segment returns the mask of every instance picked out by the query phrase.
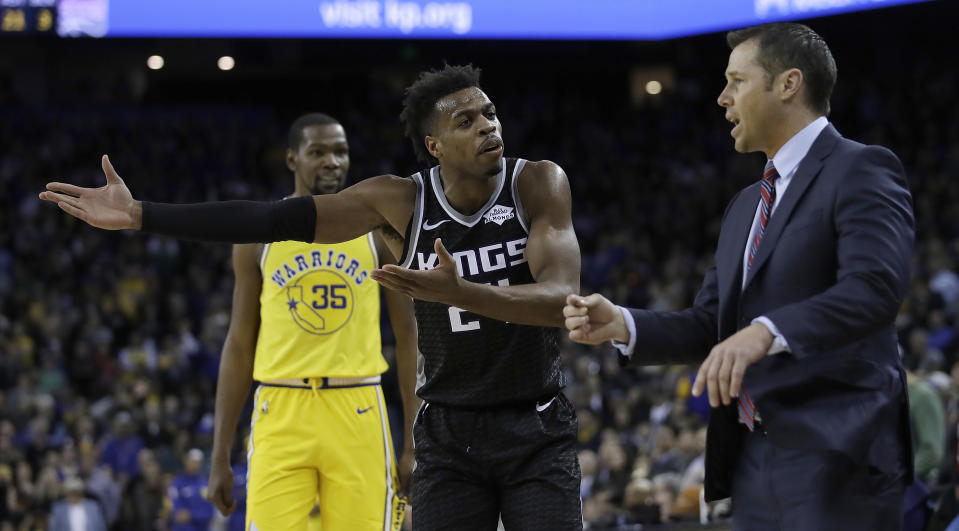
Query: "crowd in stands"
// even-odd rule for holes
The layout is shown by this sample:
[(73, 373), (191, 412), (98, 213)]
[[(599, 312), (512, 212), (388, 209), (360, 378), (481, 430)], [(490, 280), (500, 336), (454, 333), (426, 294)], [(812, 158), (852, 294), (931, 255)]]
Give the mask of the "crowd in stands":
[[(18, 106), (16, 94), (0, 91), (0, 413), (0, 531), (67, 528), (80, 513), (89, 529), (185, 530), (242, 528), (242, 519), (222, 520), (201, 497), (212, 434), (213, 403), (220, 350), (229, 321), (232, 281), (229, 246), (183, 242), (154, 236), (93, 230), (35, 198), (46, 180), (101, 185), (98, 155), (106, 151), (136, 196), (161, 201), (280, 198), (291, 190), (291, 179), (283, 164), (285, 129), (292, 116), (262, 104), (224, 106), (116, 105)], [(676, 84), (659, 98), (630, 102), (624, 76), (570, 81), (559, 74), (525, 85), (498, 75), (495, 65), (486, 65), (489, 92), (503, 121), (508, 156), (554, 160), (568, 172), (574, 197), (574, 221), (583, 254), (582, 292), (600, 291), (623, 305), (669, 310), (690, 304), (711, 261), (723, 207), (736, 189), (757, 178), (763, 159), (733, 153), (728, 126), (716, 102), (726, 50), (720, 48), (705, 67), (696, 54), (682, 54), (676, 67)], [(957, 73), (924, 56), (893, 66), (855, 60), (849, 48), (836, 52), (841, 72), (831, 117), (844, 136), (892, 148), (905, 164), (914, 198), (917, 234), (909, 292), (896, 320), (912, 403), (917, 473), (946, 522), (956, 514), (956, 433), (959, 420), (959, 179), (959, 105), (956, 99)], [(694, 366), (623, 370), (609, 347), (588, 348), (563, 342), (568, 395), (578, 410), (584, 518), (591, 529), (697, 522), (729, 514), (728, 503), (705, 508), (700, 502), (707, 402), (689, 396)], [(396, 118), (402, 94), (396, 84), (371, 81), (352, 96), (370, 103), (353, 107), (323, 100), (302, 102), (299, 111), (322, 110), (337, 116), (346, 127), (352, 148), (353, 180), (386, 172), (407, 175), (419, 169)], [(238, 479), (244, 476), (243, 428), (234, 447)], [(396, 384), (386, 378), (391, 407), (398, 407)]]

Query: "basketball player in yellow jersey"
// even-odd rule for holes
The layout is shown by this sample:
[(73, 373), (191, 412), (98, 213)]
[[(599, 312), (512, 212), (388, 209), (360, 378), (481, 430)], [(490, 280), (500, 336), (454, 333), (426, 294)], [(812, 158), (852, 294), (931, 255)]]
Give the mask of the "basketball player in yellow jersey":
[[(238, 418), (253, 380), (260, 382), (255, 394), (248, 451), (247, 530), (304, 530), (317, 498), (323, 531), (396, 530), (401, 526), (405, 506), (398, 495), (408, 487), (412, 464), (412, 424), (420, 403), (414, 392), (416, 373), (416, 330), (411, 299), (391, 291), (384, 293), (397, 343), (398, 371), (404, 406), (404, 447), (397, 470), (379, 376), (389, 368), (381, 353), (379, 290), (368, 274), (384, 261), (396, 263), (380, 234), (370, 233), (344, 243), (325, 245), (285, 242), (234, 246), (235, 288), (231, 322), (220, 365), (215, 408), (215, 429), (208, 498), (225, 515), (236, 507), (232, 498), (233, 478), (229, 457)], [(331, 117), (319, 113), (300, 116), (290, 128), (287, 164), (295, 178), (295, 196), (336, 193), (344, 184), (349, 165), (349, 149), (343, 127)]]

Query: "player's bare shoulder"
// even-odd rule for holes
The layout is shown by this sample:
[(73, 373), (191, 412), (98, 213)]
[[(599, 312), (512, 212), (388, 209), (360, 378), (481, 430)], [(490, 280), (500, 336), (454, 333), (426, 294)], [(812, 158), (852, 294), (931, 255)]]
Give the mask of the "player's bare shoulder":
[(521, 172), (517, 177), (517, 184), (519, 195), (531, 218), (537, 214), (551, 209), (565, 206), (567, 209), (570, 202), (570, 191), (568, 179), (564, 170), (557, 163), (547, 160), (527, 161)]
[(389, 174), (385, 175), (380, 175), (364, 179), (345, 189), (340, 193), (346, 193), (357, 194), (379, 200), (396, 201), (400, 201), (407, 200), (411, 201), (415, 198), (416, 190), (416, 184), (409, 178)]
[(339, 193), (354, 195), (367, 205), (378, 212), (380, 217), (386, 222), (376, 227), (382, 236), (386, 238), (392, 247), (398, 243), (402, 245), (404, 232), (411, 219), (416, 198), (417, 186), (411, 178), (392, 175), (380, 175), (365, 179), (345, 189)]

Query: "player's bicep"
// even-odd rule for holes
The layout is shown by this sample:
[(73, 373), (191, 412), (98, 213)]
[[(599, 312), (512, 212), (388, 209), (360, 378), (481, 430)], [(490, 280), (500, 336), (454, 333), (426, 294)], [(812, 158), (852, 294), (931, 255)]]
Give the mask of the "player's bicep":
[[(361, 181), (335, 194), (313, 196), (317, 213), (314, 239), (315, 243), (338, 243), (353, 239), (369, 232), (385, 224), (397, 230), (405, 229), (405, 225), (398, 227), (398, 225), (408, 222), (412, 209), (412, 196), (409, 192), (415, 193), (415, 188), (411, 188), (412, 182), (391, 176), (379, 176)], [(404, 207), (407, 213), (405, 221), (403, 219)]]
[(230, 346), (252, 352), (255, 346), (260, 320), (259, 310), (260, 306), (259, 300), (262, 284), (262, 276), (259, 264), (260, 256), (264, 246), (260, 244), (238, 244), (233, 246), (234, 290), (230, 324), (226, 341)]
[(578, 243), (571, 226), (563, 227), (547, 223), (534, 224), (531, 225), (530, 235), (527, 243), (526, 254), (533, 277), (537, 282), (556, 281), (566, 284), (578, 291), (578, 282), (580, 271), (580, 256)]
[(529, 179), (521, 183), (521, 194), (530, 216), (529, 223), (530, 231), (526, 249), (526, 255), (532, 275), (537, 282), (555, 281), (565, 284), (574, 292), (578, 291), (580, 270), (580, 251), (571, 220), (571, 193), (565, 173), (555, 164), (542, 162), (538, 164), (548, 164), (547, 169), (534, 176), (536, 183)]

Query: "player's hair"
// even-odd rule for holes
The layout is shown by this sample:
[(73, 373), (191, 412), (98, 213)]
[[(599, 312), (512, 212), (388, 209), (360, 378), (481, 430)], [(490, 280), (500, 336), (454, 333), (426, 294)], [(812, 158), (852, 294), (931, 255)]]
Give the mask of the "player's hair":
[(303, 137), (303, 131), (306, 127), (320, 125), (326, 125), (339, 124), (340, 122), (331, 116), (324, 113), (309, 113), (299, 116), (292, 124), (288, 132), (288, 148), (295, 151), (298, 150)]
[(806, 88), (806, 104), (815, 111), (829, 116), (830, 110), (830, 98), (837, 79), (837, 69), (835, 61), (828, 46), (821, 36), (805, 25), (796, 23), (772, 23), (740, 29), (727, 33), (727, 42), (731, 49), (750, 39), (758, 39), (757, 61), (764, 70), (770, 88), (775, 76), (790, 68), (797, 68), (802, 72)]
[(424, 144), (424, 138), (430, 134), (435, 121), (435, 106), (437, 101), (446, 96), (460, 90), (473, 87), (480, 88), (479, 80), (482, 70), (469, 64), (465, 65), (449, 65), (444, 63), (442, 69), (421, 72), (417, 80), (406, 89), (400, 118), (404, 125), (404, 133), (411, 140), (416, 157), (427, 164), (436, 164), (437, 160), (430, 155)]

